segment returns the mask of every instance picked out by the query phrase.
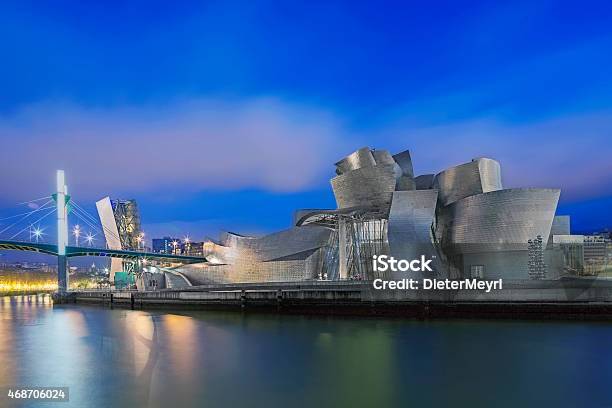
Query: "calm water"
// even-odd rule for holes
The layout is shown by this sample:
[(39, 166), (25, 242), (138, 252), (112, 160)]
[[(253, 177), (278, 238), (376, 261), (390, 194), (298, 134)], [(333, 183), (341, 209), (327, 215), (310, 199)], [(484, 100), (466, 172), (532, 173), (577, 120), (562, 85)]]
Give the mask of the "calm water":
[[(405, 320), (350, 319), (211, 312), (151, 312), (77, 306), (53, 306), (48, 297), (0, 297), (0, 386), (4, 394), (7, 386), (70, 386), (70, 403), (39, 403), (26, 406), (85, 407), (253, 407), (302, 406), (306, 407), (465, 406), (556, 406), (589, 407), (612, 406), (612, 324), (487, 321), (447, 321), (421, 322)], [(0, 395), (0, 406), (7, 406), (6, 398)]]

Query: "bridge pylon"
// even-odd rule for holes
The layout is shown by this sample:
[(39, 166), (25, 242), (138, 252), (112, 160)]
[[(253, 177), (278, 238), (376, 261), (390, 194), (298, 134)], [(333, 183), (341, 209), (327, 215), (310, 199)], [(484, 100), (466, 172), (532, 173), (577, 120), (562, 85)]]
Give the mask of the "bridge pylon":
[(68, 228), (67, 205), (68, 198), (67, 191), (67, 187), (65, 183), (65, 174), (63, 170), (57, 170), (57, 190), (56, 194), (57, 220), (57, 226), (58, 236), (57, 240), (58, 258), (58, 291), (61, 293), (67, 292), (69, 286), (67, 264), (66, 249), (68, 238)]

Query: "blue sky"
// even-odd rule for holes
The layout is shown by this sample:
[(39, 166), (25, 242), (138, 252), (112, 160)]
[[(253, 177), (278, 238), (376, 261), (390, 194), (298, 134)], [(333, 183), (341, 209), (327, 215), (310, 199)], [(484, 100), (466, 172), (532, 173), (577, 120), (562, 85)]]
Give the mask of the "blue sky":
[(10, 208), (15, 203), (47, 194), (53, 187), (54, 169), (65, 168), (73, 197), (84, 207), (105, 195), (138, 199), (148, 236), (166, 233), (199, 239), (225, 229), (246, 233), (261, 233), (289, 226), (294, 208), (335, 206), (329, 183), (335, 161), (364, 145), (394, 151), (411, 149), (416, 173), (436, 172), (482, 155), (501, 161), (505, 186), (562, 187), (559, 213), (572, 215), (574, 230), (612, 226), (612, 12), (606, 2), (435, 2), (181, 2), (19, 2), (0, 5), (0, 172), (12, 176), (2, 178), (1, 208)]

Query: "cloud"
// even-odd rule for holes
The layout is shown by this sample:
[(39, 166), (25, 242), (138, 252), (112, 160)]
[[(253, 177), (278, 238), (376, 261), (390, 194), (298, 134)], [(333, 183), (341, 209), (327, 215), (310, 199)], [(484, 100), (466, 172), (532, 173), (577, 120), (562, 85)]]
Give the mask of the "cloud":
[(441, 121), (415, 122), (414, 112), (408, 111), (368, 129), (368, 134), (351, 131), (347, 120), (334, 113), (271, 98), (237, 101), (222, 99), (186, 99), (163, 105), (122, 106), (89, 108), (67, 103), (40, 103), (0, 117), (0, 170), (3, 175), (1, 201), (8, 203), (26, 200), (52, 192), (54, 185), (54, 171), (59, 168), (66, 169), (70, 193), (82, 204), (108, 194), (125, 197), (143, 193), (156, 194), (160, 197), (187, 197), (202, 190), (224, 190), (257, 189), (279, 193), (299, 192), (329, 186), (328, 181), (334, 174), (333, 162), (364, 145), (398, 151), (410, 148), (417, 173), (436, 173), (448, 167), (469, 161), (472, 157), (487, 156), (501, 161), (504, 186), (547, 187), (562, 188), (562, 200), (573, 201), (610, 195), (612, 191), (612, 167), (610, 141), (612, 134), (612, 112), (604, 111), (515, 123), (493, 115)]
[(83, 199), (90, 199), (109, 194), (171, 189), (175, 192), (222, 189), (258, 188), (271, 191), (286, 192), (303, 190), (318, 182), (329, 170), (339, 151), (343, 151), (342, 132), (338, 119), (324, 112), (270, 98), (245, 101), (198, 99), (184, 100), (165, 105), (125, 106), (106, 108), (89, 108), (63, 103), (36, 104), (0, 118), (0, 171), (11, 176), (2, 178), (4, 199), (27, 199), (51, 192), (55, 169), (67, 170), (67, 180), (72, 193)]
[(586, 114), (577, 114), (526, 123), (513, 123), (493, 118), (480, 118), (435, 125), (415, 127), (398, 122), (388, 126), (381, 137), (390, 141), (395, 149), (410, 148), (417, 174), (435, 173), (447, 167), (467, 162), (472, 158), (484, 156), (498, 160), (502, 167), (502, 177), (505, 187), (546, 187), (562, 189), (562, 200), (574, 200), (610, 196), (612, 192), (612, 144), (612, 111), (602, 111)]

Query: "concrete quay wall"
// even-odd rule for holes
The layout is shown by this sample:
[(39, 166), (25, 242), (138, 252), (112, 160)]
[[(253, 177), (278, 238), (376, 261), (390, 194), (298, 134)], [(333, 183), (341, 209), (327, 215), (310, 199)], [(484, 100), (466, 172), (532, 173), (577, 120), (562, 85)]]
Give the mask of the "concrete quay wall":
[(226, 309), (249, 311), (261, 310), (282, 313), (295, 313), (337, 315), (396, 316), (418, 318), (475, 318), (596, 319), (612, 320), (612, 282), (591, 282), (585, 280), (576, 282), (552, 282), (524, 281), (505, 284), (504, 289), (486, 294), (478, 291), (415, 291), (373, 291), (369, 282), (331, 282), (213, 285), (177, 290), (166, 290), (150, 292), (96, 290), (71, 292), (55, 302), (93, 303), (137, 309), (157, 308)]

